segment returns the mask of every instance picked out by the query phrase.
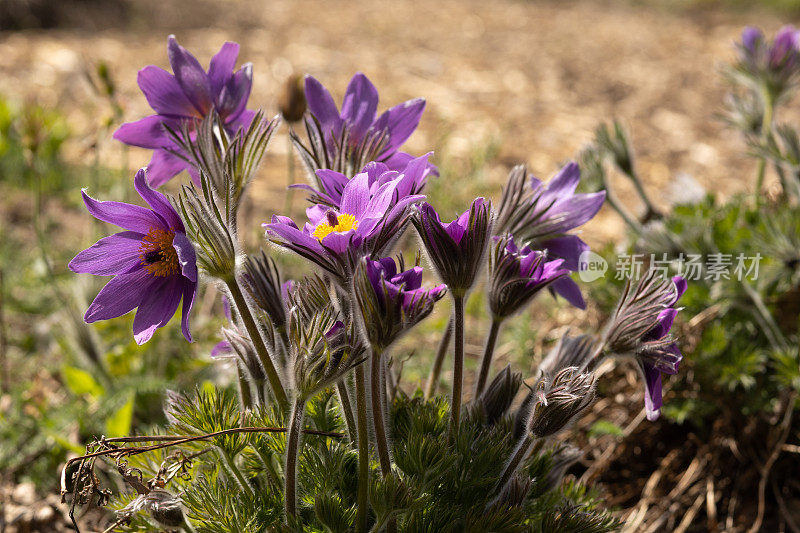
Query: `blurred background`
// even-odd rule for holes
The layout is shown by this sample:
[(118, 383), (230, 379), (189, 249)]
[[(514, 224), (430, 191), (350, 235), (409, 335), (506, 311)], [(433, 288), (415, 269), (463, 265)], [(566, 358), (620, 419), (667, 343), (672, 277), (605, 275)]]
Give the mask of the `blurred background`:
[[(166, 39), (171, 33), (205, 65), (226, 39), (241, 43), (240, 62), (253, 62), (254, 84), (249, 106), (278, 114), (278, 99), (289, 75), (310, 73), (331, 89), (338, 103), (352, 74), (361, 70), (377, 85), (381, 110), (418, 95), (428, 100), (422, 123), (405, 148), (414, 155), (435, 151), (433, 161), (443, 171), (428, 193), (445, 217), (457, 214), (478, 193), (497, 198), (510, 167), (523, 161), (538, 177), (547, 178), (591, 140), (597, 123), (619, 118), (629, 129), (637, 150), (639, 172), (658, 207), (666, 209), (687, 194), (686, 177), (723, 198), (748, 189), (756, 163), (745, 157), (741, 138), (720, 120), (726, 87), (718, 70), (736, 56), (733, 44), (746, 24), (758, 26), (771, 33), (784, 24), (800, 22), (800, 2), (789, 0), (572, 1), (480, 0), (407, 1), (205, 0), (0, 0), (0, 459), (1, 529), (24, 514), (28, 530), (56, 531), (63, 527), (58, 501), (58, 466), (68, 454), (81, 453), (88, 434), (121, 435), (159, 425), (162, 390), (226, 380), (207, 355), (222, 321), (215, 293), (209, 290), (198, 304), (195, 323), (201, 341), (187, 348), (173, 323), (142, 349), (130, 340), (130, 319), (87, 328), (79, 318), (99, 285), (65, 270), (68, 260), (100, 235), (81, 205), (80, 189), (86, 186), (95, 198), (131, 200), (131, 176), (149, 161), (149, 151), (123, 147), (110, 136), (121, 123), (150, 113), (136, 82), (136, 71), (149, 63), (167, 68)], [(253, 248), (264, 243), (260, 223), (285, 210), (289, 145), (286, 125), (276, 135), (245, 207), (244, 238)], [(500, 345), (500, 358), (529, 368), (531, 350), (541, 356), (542, 342), (527, 314)], [(624, 224), (606, 207), (581, 235), (595, 249), (623, 238)], [(587, 331), (601, 320), (597, 308), (578, 314), (561, 306), (535, 320), (562, 329), (577, 316)], [(628, 490), (620, 480), (612, 505), (627, 506), (637, 496), (646, 477)], [(409, 365), (407, 379), (413, 384), (423, 380), (430, 358)], [(475, 368), (483, 326), (468, 341), (469, 368)], [(445, 308), (422, 333), (433, 342), (448, 313)], [(614, 183), (624, 204), (634, 195), (629, 181), (616, 177)], [(477, 325), (483, 313), (480, 301), (470, 310)], [(303, 208), (299, 196), (290, 207), (294, 216)], [(634, 379), (628, 379), (630, 392), (642, 396)], [(178, 190), (180, 179), (166, 185), (167, 192)]]

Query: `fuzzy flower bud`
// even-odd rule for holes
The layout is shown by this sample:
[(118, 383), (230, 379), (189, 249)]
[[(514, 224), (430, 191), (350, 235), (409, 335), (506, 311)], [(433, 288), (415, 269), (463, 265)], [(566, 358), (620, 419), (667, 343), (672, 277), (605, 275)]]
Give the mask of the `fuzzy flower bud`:
[(279, 329), (285, 326), (287, 319), (287, 306), (288, 292), (292, 285), (292, 281), (282, 282), (280, 273), (274, 261), (262, 250), (260, 254), (253, 256), (248, 256), (244, 264), (244, 272), (241, 277), (245, 288), (257, 306), (267, 314), (275, 327)]
[(487, 248), (492, 228), (491, 202), (481, 198), (476, 198), (469, 209), (452, 222), (444, 224), (431, 204), (423, 203), (420, 207), (418, 216), (413, 218), (413, 222), (422, 240), (429, 257), (442, 280), (455, 295), (463, 296), (471, 289), (483, 264), (484, 254)]
[(541, 438), (554, 434), (561, 430), (594, 401), (595, 396), (593, 375), (588, 373), (580, 373), (575, 367), (562, 370), (551, 381), (546, 379), (542, 380), (537, 384), (537, 388), (533, 393), (535, 400), (527, 427), (532, 434)]
[(303, 80), (301, 76), (293, 74), (286, 81), (279, 99), (278, 107), (282, 116), (288, 123), (292, 124), (298, 122), (302, 119), (307, 108)]
[(522, 383), (522, 374), (511, 371), (511, 366), (507, 365), (502, 371), (498, 373), (480, 397), (479, 402), (485, 416), (488, 425), (493, 425), (507, 412), (513, 401)]

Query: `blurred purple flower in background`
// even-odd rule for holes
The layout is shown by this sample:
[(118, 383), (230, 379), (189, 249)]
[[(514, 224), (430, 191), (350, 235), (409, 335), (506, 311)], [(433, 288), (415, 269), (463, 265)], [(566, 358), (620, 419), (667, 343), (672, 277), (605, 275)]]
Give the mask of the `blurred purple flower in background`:
[(673, 375), (677, 373), (679, 365), (682, 359), (682, 355), (676, 343), (668, 336), (678, 310), (674, 307), (687, 288), (687, 281), (680, 276), (674, 276), (672, 280), (676, 289), (676, 296), (669, 306), (658, 315), (656, 325), (646, 333), (642, 340), (643, 344), (638, 354), (638, 361), (644, 377), (646, 390), (645, 397), (646, 414), (649, 421), (654, 421), (659, 417), (662, 404), (662, 384), (661, 377), (662, 373)]
[[(374, 159), (383, 163), (391, 170), (402, 170), (414, 157), (398, 150), (417, 128), (425, 107), (425, 100), (421, 98), (412, 99), (397, 105), (377, 116), (379, 97), (377, 89), (363, 73), (356, 73), (349, 83), (344, 96), (340, 112), (330, 93), (321, 83), (311, 76), (306, 76), (305, 85), (305, 92), (309, 110), (320, 124), (329, 150), (336, 153), (336, 142), (346, 127), (350, 143), (359, 144), (370, 133), (385, 136), (381, 150)], [(430, 169), (435, 172), (435, 167), (429, 164)]]
[(794, 26), (788, 25), (781, 28), (776, 34), (773, 40), (769, 43), (760, 29), (752, 27), (747, 27), (743, 30), (739, 46), (740, 54), (739, 62), (737, 66), (738, 71), (752, 81), (765, 87), (770, 98), (774, 100), (781, 96), (788, 87), (795, 81), (800, 70), (800, 32)]
[(79, 253), (68, 265), (75, 272), (114, 277), (99, 293), (89, 307), (84, 318), (87, 323), (118, 317), (138, 308), (133, 324), (134, 338), (139, 345), (147, 342), (158, 328), (162, 327), (171, 319), (182, 299), (182, 332), (188, 341), (192, 341), (189, 329), (189, 315), (196, 295), (198, 276), (195, 251), (185, 233), (185, 228), (178, 214), (164, 195), (152, 189), (147, 182), (145, 169), (137, 171), (134, 181), (135, 189), (151, 208), (117, 202), (102, 202), (89, 197), (84, 190), (83, 198), (89, 212), (97, 219), (114, 224), (126, 230), (101, 239), (89, 248)]
[(197, 172), (188, 162), (175, 153), (177, 146), (166, 130), (165, 125), (177, 131), (183, 125), (188, 125), (191, 130), (194, 121), (203, 119), (213, 111), (217, 113), (231, 135), (239, 129), (248, 127), (255, 113), (245, 109), (252, 85), (252, 65), (248, 63), (234, 73), (240, 47), (237, 43), (227, 42), (211, 60), (207, 73), (194, 56), (178, 44), (174, 36), (168, 38), (168, 51), (169, 59), (174, 75), (152, 64), (139, 71), (137, 81), (149, 104), (156, 113), (134, 122), (123, 124), (114, 134), (114, 138), (126, 144), (155, 150), (148, 167), (148, 180), (153, 187), (159, 187), (183, 170), (188, 170), (197, 183)]

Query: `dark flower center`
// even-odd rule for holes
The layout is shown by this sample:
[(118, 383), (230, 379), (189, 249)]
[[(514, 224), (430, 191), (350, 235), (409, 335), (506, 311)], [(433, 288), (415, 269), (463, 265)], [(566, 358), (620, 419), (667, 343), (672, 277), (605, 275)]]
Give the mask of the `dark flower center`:
[(160, 277), (172, 276), (180, 273), (180, 265), (176, 251), (173, 245), (174, 233), (175, 232), (152, 227), (142, 240), (139, 247), (141, 263), (150, 274)]

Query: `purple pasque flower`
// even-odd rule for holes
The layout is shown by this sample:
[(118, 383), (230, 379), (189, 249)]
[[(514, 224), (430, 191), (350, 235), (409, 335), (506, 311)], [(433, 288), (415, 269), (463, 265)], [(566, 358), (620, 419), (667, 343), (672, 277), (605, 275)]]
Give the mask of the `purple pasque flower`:
[[(407, 140), (417, 127), (425, 107), (425, 100), (421, 98), (412, 99), (397, 105), (377, 116), (379, 97), (377, 89), (364, 74), (359, 72), (354, 75), (347, 87), (340, 112), (329, 91), (321, 83), (311, 76), (305, 76), (305, 94), (309, 110), (319, 123), (332, 161), (341, 148), (338, 142), (346, 129), (348, 144), (358, 145), (367, 141), (366, 149), (374, 151), (368, 159), (384, 163), (391, 170), (402, 170), (413, 158), (409, 154), (399, 151), (400, 146)], [(379, 144), (375, 146), (369, 143), (371, 137), (379, 136)], [(429, 169), (435, 172), (435, 167), (429, 164)]]
[(178, 146), (166, 130), (165, 125), (178, 132), (183, 124), (192, 129), (196, 121), (201, 120), (213, 111), (218, 114), (229, 134), (233, 135), (241, 128), (247, 128), (255, 114), (246, 108), (252, 85), (252, 66), (249, 62), (234, 72), (239, 50), (239, 44), (227, 41), (211, 60), (207, 73), (194, 56), (176, 42), (175, 36), (171, 35), (168, 40), (168, 56), (174, 75), (152, 64), (139, 71), (137, 81), (148, 102), (156, 113), (134, 122), (123, 124), (114, 134), (114, 138), (126, 144), (155, 150), (148, 167), (148, 180), (153, 187), (159, 187), (183, 170), (189, 170), (194, 182), (198, 182), (197, 171), (184, 159), (174, 152), (179, 152)]
[(289, 217), (274, 215), (271, 223), (263, 225), (274, 242), (293, 251), (317, 264), (335, 276), (341, 281), (348, 278), (360, 258), (368, 255), (380, 256), (394, 243), (407, 224), (410, 205), (424, 199), (424, 195), (410, 195), (400, 198), (398, 190), (404, 178), (400, 176), (371, 189), (369, 175), (364, 171), (348, 181), (342, 191), (340, 204), (336, 207), (320, 204), (308, 208), (306, 212), (309, 220), (301, 230)]
[(450, 223), (443, 223), (435, 209), (429, 203), (424, 203), (420, 206), (418, 216), (413, 218), (413, 222), (422, 240), (428, 255), (440, 277), (455, 296), (463, 296), (474, 285), (488, 244), (493, 222), (492, 217), (491, 202), (479, 197), (474, 200), (470, 208)]
[(673, 375), (677, 373), (679, 365), (683, 357), (676, 343), (670, 338), (669, 333), (678, 310), (674, 307), (687, 288), (687, 281), (680, 276), (676, 276), (672, 278), (675, 288), (675, 296), (671, 303), (663, 310), (659, 314), (655, 325), (644, 335), (637, 359), (645, 381), (645, 407), (648, 420), (653, 421), (659, 417), (662, 404), (662, 373)]
[(548, 250), (548, 256), (564, 259), (564, 267), (572, 271), (578, 271), (579, 256), (590, 247), (576, 235), (568, 233), (587, 222), (597, 214), (605, 199), (605, 191), (593, 193), (575, 193), (580, 180), (580, 169), (576, 162), (570, 162), (562, 168), (550, 182), (545, 184), (531, 174), (528, 188), (524, 187), (528, 171), (523, 167), (515, 167), (510, 176), (503, 197), (498, 217), (497, 234), (507, 232), (512, 234), (520, 241), (526, 241), (532, 249)]
[[(367, 164), (361, 172), (367, 174), (367, 182), (371, 193), (376, 192), (381, 186), (393, 181), (397, 181), (396, 193), (398, 198), (403, 198), (420, 194), (424, 188), (430, 173), (428, 159), (433, 154), (430, 152), (417, 158), (410, 159), (406, 165), (398, 170), (392, 170), (385, 163), (373, 161)], [(292, 188), (304, 189), (311, 192), (311, 201), (336, 208), (340, 207), (342, 200), (342, 192), (351, 179), (344, 174), (330, 169), (320, 169), (315, 172), (319, 186), (319, 189), (305, 184), (292, 185)]]
[(418, 265), (403, 271), (404, 266), (401, 259), (399, 269), (393, 258), (388, 257), (375, 260), (364, 258), (356, 276), (356, 296), (364, 321), (364, 328), (371, 343), (382, 351), (401, 335), (429, 315), (433, 309), (434, 303), (444, 296), (446, 289), (444, 284), (428, 288), (422, 287), (422, 277), (423, 269)]
[[(540, 291), (562, 278), (568, 279), (569, 270), (563, 267), (564, 259), (548, 260), (547, 254), (539, 250), (533, 250), (527, 245), (520, 249), (514, 241), (514, 237), (509, 235), (504, 237), (495, 237), (495, 244), (491, 251), (490, 264), (489, 306), (492, 313), (496, 318), (503, 319), (516, 313)], [(577, 307), (583, 308), (585, 305), (574, 282), (569, 280), (575, 287), (574, 291), (563, 291), (565, 298)]]
[(740, 51), (738, 69), (756, 82), (764, 85), (773, 99), (779, 97), (784, 91), (796, 78), (800, 69), (800, 32), (794, 26), (788, 25), (781, 28), (770, 43), (759, 28), (747, 27), (742, 32), (741, 42), (738, 46)]
[(196, 295), (198, 276), (195, 250), (186, 235), (184, 226), (178, 214), (164, 195), (154, 190), (148, 185), (145, 169), (137, 171), (134, 181), (135, 189), (150, 208), (117, 202), (95, 200), (83, 191), (83, 198), (88, 211), (97, 219), (117, 225), (126, 230), (101, 239), (89, 248), (79, 253), (68, 265), (74, 272), (113, 277), (98, 294), (83, 317), (87, 323), (118, 317), (138, 308), (133, 324), (134, 338), (139, 345), (147, 342), (158, 328), (162, 327), (171, 319), (182, 299), (182, 332), (188, 341), (192, 341), (189, 326), (189, 315)]

